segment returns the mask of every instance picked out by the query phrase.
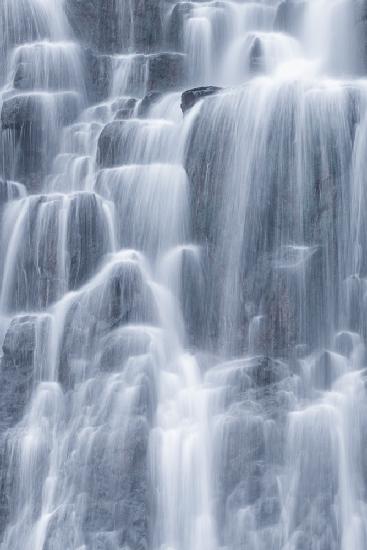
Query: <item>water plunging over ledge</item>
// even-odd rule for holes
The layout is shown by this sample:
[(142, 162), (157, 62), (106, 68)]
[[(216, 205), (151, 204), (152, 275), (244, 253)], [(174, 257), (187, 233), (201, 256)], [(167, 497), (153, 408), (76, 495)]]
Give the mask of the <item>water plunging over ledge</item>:
[(3, 0), (0, 6), (0, 343), (0, 550), (365, 550), (367, 546), (367, 399), (366, 392), (367, 282), (367, 40), (366, 7), (362, 0), (252, 1), (230, 0)]

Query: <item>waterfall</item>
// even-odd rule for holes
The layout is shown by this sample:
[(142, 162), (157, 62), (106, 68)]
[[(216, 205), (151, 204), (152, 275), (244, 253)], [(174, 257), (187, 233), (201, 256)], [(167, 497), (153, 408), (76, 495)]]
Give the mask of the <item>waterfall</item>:
[(1, 0), (0, 13), (0, 550), (365, 550), (367, 546), (367, 156), (367, 14), (364, 0)]

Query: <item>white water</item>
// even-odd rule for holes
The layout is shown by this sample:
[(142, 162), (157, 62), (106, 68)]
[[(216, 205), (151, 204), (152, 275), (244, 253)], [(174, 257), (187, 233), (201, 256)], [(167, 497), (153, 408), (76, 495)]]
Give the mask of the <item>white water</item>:
[[(134, 0), (117, 10), (118, 51), (109, 57), (111, 70), (106, 97), (99, 103), (90, 104), (83, 46), (70, 29), (61, 3), (51, 0), (6, 0), (0, 7), (1, 98), (2, 118), (0, 169), (6, 184), (1, 188), (0, 295), (1, 335), (3, 339), (0, 399), (0, 549), (14, 550), (364, 550), (367, 546), (367, 490), (365, 377), (366, 297), (366, 81), (361, 67), (365, 61), (352, 36), (359, 14), (357, 3), (316, 0), (295, 4), (287, 32), (279, 31), (279, 5), (275, 2), (208, 1), (159, 3), (166, 30), (181, 9), (183, 26), (175, 36), (184, 54), (184, 74), (146, 106), (156, 52), (166, 51), (168, 38), (141, 52)], [(180, 109), (181, 93), (192, 86), (219, 85), (223, 90), (199, 102), (183, 115)], [(14, 98), (19, 102), (13, 116), (6, 111)], [(159, 78), (173, 74), (168, 67)]]

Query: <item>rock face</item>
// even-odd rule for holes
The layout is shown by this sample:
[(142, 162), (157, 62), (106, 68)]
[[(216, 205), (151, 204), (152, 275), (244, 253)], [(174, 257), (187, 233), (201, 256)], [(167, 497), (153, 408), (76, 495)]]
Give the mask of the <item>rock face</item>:
[(183, 82), (185, 57), (181, 54), (171, 53), (162, 53), (149, 56), (148, 67), (147, 91), (165, 91), (180, 88)]
[(10, 427), (16, 424), (22, 417), (32, 389), (35, 374), (33, 361), (35, 356), (36, 338), (36, 318), (31, 316), (26, 316), (13, 319), (5, 337), (2, 350), (3, 354), (1, 362), (1, 387), (7, 387), (7, 392), (2, 393), (0, 402), (1, 412), (1, 424), (0, 429), (2, 433)]
[(11, 550), (365, 550), (367, 538), (367, 408), (366, 401), (367, 283), (367, 86), (367, 9), (365, 1), (239, 0), (0, 0), (0, 549)]
[(261, 40), (256, 36), (251, 47), (250, 54), (250, 72), (255, 74), (259, 73), (263, 71), (263, 49), (261, 44)]
[(104, 100), (108, 97), (111, 85), (112, 75), (112, 61), (110, 56), (96, 54), (90, 49), (85, 49), (85, 80), (86, 92), (91, 103), (98, 103)]
[(9, 181), (5, 181), (0, 178), (0, 207), (5, 204), (9, 201), (20, 198), (20, 197), (25, 195), (25, 189), (23, 185), (16, 182)]
[(62, 92), (53, 94), (45, 94), (37, 93), (17, 95), (4, 101), (1, 112), (1, 121), (4, 155), (2, 160), (4, 173), (9, 179), (14, 178), (25, 184), (31, 192), (39, 191), (42, 177), (46, 174), (56, 147), (56, 140), (55, 129), (59, 128), (74, 121), (78, 114), (80, 107), (80, 100), (77, 94), (70, 92)]
[[(66, 200), (60, 195), (41, 195), (24, 200), (22, 211), (23, 227), (21, 238), (14, 243), (13, 256), (7, 258), (6, 271), (7, 277), (3, 284), (7, 286), (4, 306), (8, 311), (42, 309), (61, 297), (66, 288), (73, 290), (81, 286), (94, 273), (102, 258), (109, 248), (109, 235), (108, 222), (101, 199), (92, 193), (79, 193), (71, 197), (70, 201)], [(65, 258), (65, 265), (60, 264), (60, 252)], [(61, 216), (66, 211), (65, 218)], [(58, 244), (62, 251), (58, 251)]]
[(47, 336), (49, 326), (47, 317), (25, 316), (19, 316), (12, 320), (7, 330), (2, 347), (2, 353), (0, 369), (0, 383), (2, 388), (6, 388), (6, 392), (1, 392), (0, 403), (1, 420), (0, 425), (0, 485), (1, 489), (0, 510), (0, 536), (2, 537), (7, 523), (9, 520), (16, 495), (18, 481), (17, 479), (16, 458), (12, 458), (14, 449), (11, 431), (23, 417), (36, 382), (36, 361), (41, 359), (41, 355), (37, 356), (37, 346), (39, 352)]
[(109, 0), (102, 3), (97, 0), (67, 0), (65, 6), (67, 16), (76, 36), (84, 43), (101, 53), (114, 53), (127, 50), (132, 47), (134, 51), (147, 52), (157, 49), (161, 42), (163, 33), (160, 2), (155, 0), (129, 0), (123, 3), (116, 0)]

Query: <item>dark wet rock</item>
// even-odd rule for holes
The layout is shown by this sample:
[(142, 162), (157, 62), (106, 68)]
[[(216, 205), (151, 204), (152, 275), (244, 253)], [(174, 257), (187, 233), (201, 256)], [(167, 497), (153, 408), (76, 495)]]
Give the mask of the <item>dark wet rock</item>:
[[(130, 119), (116, 120), (106, 125), (103, 129), (98, 139), (97, 162), (101, 168), (108, 168), (130, 164), (146, 164), (150, 162), (158, 162), (165, 161), (167, 157), (166, 150), (150, 147), (150, 144), (155, 143), (155, 138), (157, 135), (157, 127), (151, 119), (143, 120), (134, 118)], [(170, 127), (166, 127), (162, 130), (169, 131)]]
[(34, 85), (34, 79), (31, 72), (30, 73), (29, 65), (25, 63), (20, 63), (17, 68), (14, 78), (13, 84), (16, 89), (24, 90), (28, 90), (33, 89)]
[(299, 344), (295, 346), (294, 351), (294, 356), (296, 359), (300, 359), (306, 357), (310, 352), (310, 347), (305, 344)]
[(230, 417), (225, 421), (223, 428), (223, 475), (225, 479), (224, 484), (226, 490), (229, 495), (242, 478), (246, 479), (254, 465), (264, 457), (265, 448), (265, 444), (263, 428), (263, 420), (259, 417), (251, 414), (251, 412), (246, 410)]
[(11, 451), (8, 445), (6, 436), (3, 433), (0, 437), (0, 536), (1, 538), (7, 526), (9, 519), (12, 501), (12, 496), (14, 485), (14, 478), (11, 474), (9, 466), (10, 458), (10, 453)]
[(149, 55), (141, 54), (137, 53), (129, 56), (129, 59), (125, 58), (115, 58), (113, 61), (114, 71), (114, 95), (119, 95), (135, 97), (141, 97), (146, 90), (147, 68)]
[(278, 6), (275, 20), (274, 24), (274, 28), (281, 31), (297, 35), (300, 30), (306, 6), (306, 2), (301, 1), (299, 2), (294, 2), (291, 0), (283, 0)]
[(64, 125), (69, 124), (74, 121), (78, 114), (79, 110), (79, 99), (76, 93), (68, 92), (64, 92), (55, 94), (45, 95), (36, 93), (28, 95), (27, 94), (17, 95), (11, 98), (5, 100), (2, 107), (1, 116), (2, 129), (14, 129), (19, 130), (28, 123), (32, 123), (36, 125), (42, 124), (42, 119), (47, 115), (55, 116), (58, 122)]
[(188, 90), (183, 92), (181, 100), (181, 108), (184, 113), (194, 106), (198, 101), (204, 98), (215, 94), (219, 92), (222, 88), (214, 86), (204, 86)]
[(104, 2), (97, 0), (67, 0), (65, 4), (65, 11), (76, 36), (84, 43), (102, 53), (117, 53), (131, 50), (145, 52), (154, 51), (160, 47), (162, 39), (162, 24), (160, 3), (156, 0), (134, 0), (130, 2), (121, 2), (117, 0), (108, 0)]
[(152, 91), (147, 93), (144, 97), (139, 103), (138, 111), (138, 115), (142, 117), (146, 116), (152, 106), (153, 105), (162, 97), (162, 93), (158, 91)]
[(56, 146), (59, 135), (57, 130), (74, 121), (80, 110), (80, 98), (77, 93), (65, 92), (53, 94), (25, 94), (14, 96), (4, 101), (1, 113), (1, 124), (2, 130), (1, 137), (4, 154), (1, 160), (5, 178), (13, 178), (25, 184), (28, 190), (32, 192), (39, 191), (42, 179), (48, 171), (52, 157), (56, 150)]
[(121, 45), (121, 40), (119, 37), (118, 8), (118, 2), (115, 0), (107, 0), (105, 3), (98, 0), (67, 0), (65, 3), (65, 11), (76, 37), (84, 43), (104, 53), (112, 53), (118, 51)]
[(238, 483), (228, 498), (227, 505), (229, 510), (233, 511), (255, 503), (260, 498), (262, 487), (262, 470), (258, 465), (254, 464), (249, 466), (249, 475), (242, 481)]
[[(73, 495), (79, 504), (82, 499), (81, 514), (78, 518), (85, 542), (89, 550), (113, 550), (117, 548), (132, 548), (138, 550), (147, 550), (152, 516), (151, 489), (149, 481), (148, 456), (149, 424), (143, 416), (133, 416), (129, 418), (121, 417), (121, 422), (108, 427), (108, 432), (105, 425), (99, 427), (87, 452), (77, 453), (77, 459), (72, 465), (74, 470)], [(75, 548), (77, 544), (75, 533), (75, 502), (58, 507), (49, 522), (46, 537), (45, 550), (52, 550), (60, 544), (67, 544), (67, 548)], [(75, 476), (75, 472), (81, 473)]]
[[(101, 280), (97, 277), (97, 283), (90, 282), (91, 288), (87, 288), (82, 292), (81, 296), (72, 303), (66, 317), (59, 371), (59, 378), (63, 385), (68, 387), (74, 383), (73, 365), (82, 360), (92, 361), (101, 349), (101, 338), (105, 338), (110, 331), (130, 324), (156, 324), (157, 314), (153, 297), (139, 266), (133, 262), (127, 261), (116, 264), (105, 272), (105, 277)], [(118, 368), (118, 359), (114, 354), (117, 348), (112, 345), (113, 339), (110, 343), (111, 349), (107, 343), (107, 350), (101, 366), (103, 370)], [(107, 364), (110, 358), (111, 363)]]
[(114, 120), (123, 120), (134, 117), (135, 115), (136, 108), (138, 101), (136, 98), (131, 97), (127, 98), (121, 98), (117, 100), (113, 103), (112, 108), (115, 113)]
[[(226, 168), (221, 155), (217, 154), (221, 144), (225, 144), (228, 139), (227, 129), (228, 119), (223, 114), (218, 121), (218, 125), (211, 122), (209, 111), (211, 112), (209, 102), (216, 102), (215, 94), (206, 101), (202, 103), (202, 109), (191, 126), (191, 130), (187, 140), (187, 146), (184, 164), (191, 185), (190, 190), (190, 206), (193, 230), (193, 238), (195, 242), (212, 248), (218, 238), (218, 228), (216, 223), (222, 203), (222, 190), (221, 183), (224, 179)], [(206, 139), (209, 134), (213, 140), (209, 147)], [(192, 97), (189, 90), (187, 98)], [(213, 131), (215, 126), (216, 133)]]
[(23, 185), (15, 182), (9, 181), (5, 181), (0, 178), (0, 207), (9, 201), (17, 199), (24, 195), (25, 195), (25, 189)]
[(37, 124), (39, 121), (44, 103), (43, 99), (41, 95), (35, 95), (19, 95), (9, 99), (5, 100), (2, 107), (1, 116), (2, 129), (16, 129), (20, 130), (25, 123), (32, 123)]
[[(262, 287), (262, 310), (264, 313), (264, 347), (268, 353), (283, 357), (288, 357), (297, 341), (299, 336), (298, 331), (299, 327), (297, 318), (298, 294), (297, 276), (293, 278), (291, 274), (283, 272), (273, 273), (266, 279), (265, 277), (262, 285), (257, 286), (258, 292)], [(258, 270), (262, 269), (259, 265)]]
[[(217, 482), (217, 518), (219, 526), (228, 524), (242, 510), (246, 509), (247, 513), (252, 519), (250, 524), (238, 525), (242, 536), (251, 525), (251, 529), (266, 529), (278, 523), (281, 511), (278, 486), (275, 471), (282, 467), (285, 460), (287, 413), (295, 407), (294, 391), (296, 387), (294, 379), (285, 363), (263, 356), (248, 357), (219, 365), (213, 372), (214, 379), (220, 387), (226, 387), (224, 404), (225, 412), (215, 432), (215, 440), (220, 450), (216, 459), (220, 476)], [(221, 530), (221, 544), (235, 544), (232, 535)]]
[(116, 531), (119, 535), (121, 545), (142, 550), (147, 548), (150, 511), (149, 487), (147, 457), (149, 432), (147, 423), (144, 417), (132, 417), (128, 422), (127, 434), (117, 429), (113, 435), (100, 432), (100, 436), (95, 438), (93, 447), (84, 466), (85, 472), (84, 480), (85, 484), (80, 490), (86, 491), (87, 498), (84, 520), (84, 529), (88, 537), (99, 531)]
[(113, 102), (112, 107), (113, 112), (117, 112), (120, 110), (125, 109), (130, 111), (133, 112), (137, 105), (138, 101), (136, 98), (132, 97), (123, 97), (119, 98)]
[(334, 346), (337, 352), (347, 357), (349, 357), (355, 349), (358, 344), (360, 343), (360, 339), (359, 335), (354, 333), (345, 331), (342, 331), (336, 334)]
[(288, 366), (284, 363), (265, 356), (259, 356), (247, 360), (245, 364), (246, 373), (251, 377), (255, 386), (260, 387), (267, 386), (281, 381), (289, 375), (289, 371)]
[(277, 524), (279, 522), (281, 511), (281, 504), (278, 497), (269, 497), (261, 500), (258, 504), (256, 512), (256, 517), (258, 528), (263, 528), (268, 526)]
[(137, 98), (130, 97), (126, 98), (122, 97), (113, 102), (112, 106), (112, 110), (114, 114), (114, 120), (125, 120), (131, 118), (135, 116), (136, 106), (138, 102)]
[(118, 329), (110, 333), (103, 342), (103, 349), (99, 363), (102, 370), (108, 372), (116, 371), (122, 370), (126, 361), (132, 356), (134, 357), (144, 355), (148, 352), (151, 341), (150, 336), (143, 329), (139, 331), (139, 329)]
[(316, 388), (323, 390), (330, 390), (333, 383), (340, 374), (340, 361), (338, 361), (339, 356), (338, 355), (327, 350), (325, 350), (320, 354), (316, 360), (314, 367), (313, 376), (313, 382)]
[(163, 41), (163, 21), (161, 9), (161, 4), (160, 0), (133, 0), (133, 16), (131, 22), (134, 34), (134, 46), (136, 51), (148, 52), (160, 49)]
[(83, 89), (82, 66), (79, 61), (80, 50), (76, 44), (68, 43), (61, 43), (53, 46), (51, 42), (45, 41), (22, 45), (16, 49), (13, 58), (13, 64), (15, 71), (13, 81), (14, 89), (22, 91), (69, 91), (73, 90), (78, 91)]
[(97, 287), (91, 296), (89, 313), (98, 323), (105, 324), (110, 328), (129, 323), (140, 322), (148, 322), (154, 320), (154, 307), (152, 303), (152, 294), (146, 283), (144, 276), (139, 266), (132, 262), (124, 262), (114, 267), (101, 289)]
[(157, 394), (154, 377), (154, 362), (152, 358), (148, 356), (143, 356), (137, 359), (132, 359), (128, 364), (129, 367), (134, 368), (136, 362), (139, 367), (145, 367), (146, 373), (141, 375), (139, 382), (140, 386), (138, 395), (134, 409), (133, 408), (134, 414), (142, 415), (149, 420), (149, 424), (153, 422), (157, 403)]
[(186, 330), (190, 344), (197, 346), (201, 343), (204, 316), (204, 306), (203, 301), (205, 281), (202, 266), (200, 260), (200, 255), (199, 250), (185, 249), (182, 254), (182, 261), (181, 266), (179, 295), (183, 317), (185, 322)]
[(121, 145), (121, 136), (125, 126), (125, 122), (122, 120), (117, 120), (106, 125), (101, 132), (98, 142), (98, 151), (97, 158), (98, 164), (102, 167), (110, 167), (123, 164), (123, 153)]
[(167, 28), (167, 37), (168, 47), (174, 51), (183, 51), (184, 47), (184, 24), (185, 18), (189, 15), (193, 5), (189, 2), (181, 2), (176, 4), (173, 8), (168, 21)]
[(1, 393), (0, 398), (0, 432), (1, 432), (13, 426), (22, 418), (34, 381), (34, 358), (36, 343), (36, 317), (32, 316), (26, 316), (22, 317), (17, 317), (13, 319), (6, 333), (2, 349), (3, 355), (1, 359), (0, 382), (0, 387), (7, 389)]
[[(364, 11), (361, 15), (362, 18), (357, 21), (355, 25), (355, 31), (353, 34), (355, 48), (354, 51), (354, 59), (356, 70), (357, 75), (365, 75), (367, 71), (367, 18)], [(366, 6), (366, 2), (356, 2), (355, 5), (361, 5)]]
[(158, 91), (162, 92), (172, 90), (176, 90), (182, 87), (184, 77), (185, 65), (185, 55), (178, 53), (165, 53), (149, 55), (147, 73), (147, 91)]
[[(37, 310), (46, 306), (58, 297), (57, 255), (58, 237), (58, 216), (61, 205), (61, 197), (50, 199), (46, 196), (38, 196), (27, 199), (28, 205), (23, 222), (23, 231), (22, 238), (14, 252), (12, 280), (6, 303), (7, 309), (11, 311), (24, 310)], [(37, 231), (37, 227), (42, 227), (42, 232)]]
[[(26, 199), (23, 232), (16, 248), (13, 252), (13, 269), (6, 304), (8, 310), (38, 310), (49, 305), (59, 298), (65, 289), (75, 289), (82, 284), (93, 274), (109, 246), (109, 228), (102, 200), (93, 193), (84, 192), (73, 195), (70, 199), (70, 204), (66, 205), (62, 195), (39, 195)], [(60, 239), (65, 237), (65, 264), (60, 266), (57, 247), (62, 246)], [(59, 222), (63, 219), (60, 214), (63, 208), (67, 209), (67, 216), (65, 220), (65, 227)]]
[(12, 47), (16, 45), (49, 38), (50, 34), (49, 22), (47, 18), (47, 11), (42, 9), (42, 7), (30, 2), (0, 2), (0, 51), (5, 52)]
[(121, 109), (116, 112), (114, 118), (116, 120), (124, 120), (132, 117), (132, 112), (130, 109), (124, 108), (126, 109)]
[(86, 282), (95, 271), (103, 256), (108, 251), (109, 243), (109, 230), (108, 223), (104, 214), (103, 206), (99, 198), (93, 193), (81, 193), (74, 196), (71, 200), (68, 221), (67, 244), (69, 268), (69, 288), (74, 289)]
[(98, 55), (91, 49), (86, 49), (84, 56), (85, 78), (85, 86), (88, 98), (91, 103), (97, 103), (106, 99), (109, 94), (112, 81), (112, 61), (110, 56), (106, 55)]

